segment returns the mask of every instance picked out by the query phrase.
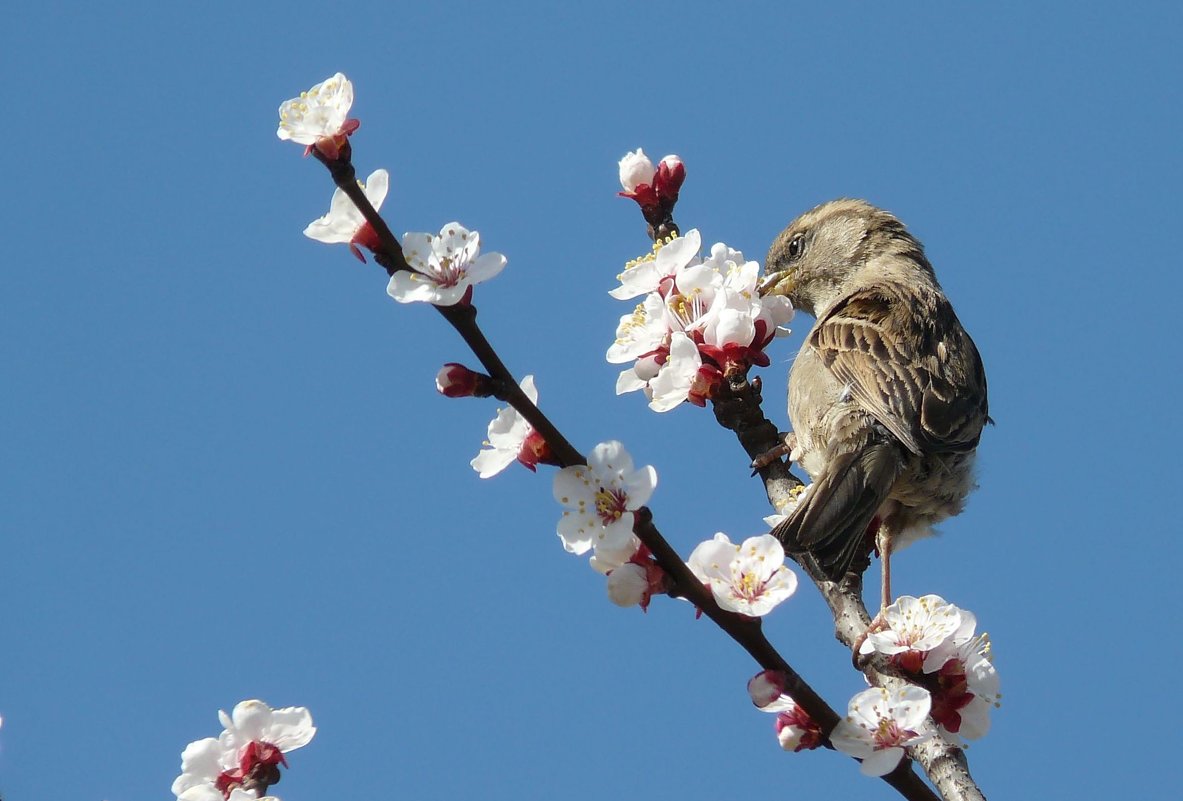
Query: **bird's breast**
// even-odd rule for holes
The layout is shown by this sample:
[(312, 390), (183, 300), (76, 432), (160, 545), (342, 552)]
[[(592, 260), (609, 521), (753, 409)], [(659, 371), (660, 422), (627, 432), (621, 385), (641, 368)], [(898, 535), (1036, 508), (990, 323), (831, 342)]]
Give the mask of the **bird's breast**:
[(788, 394), (788, 413), (792, 428), (797, 437), (798, 463), (815, 480), (824, 469), (832, 449), (840, 445), (855, 445), (854, 440), (865, 436), (867, 415), (851, 397), (850, 388), (836, 379), (813, 349), (806, 344), (796, 358), (790, 372)]

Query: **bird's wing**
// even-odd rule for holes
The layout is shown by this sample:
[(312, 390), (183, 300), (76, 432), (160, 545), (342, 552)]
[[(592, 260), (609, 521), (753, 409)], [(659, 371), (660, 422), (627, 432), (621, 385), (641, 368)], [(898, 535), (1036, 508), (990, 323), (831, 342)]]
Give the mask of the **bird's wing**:
[(970, 450), (976, 446), (987, 418), (986, 381), (979, 354), (946, 299), (938, 292), (921, 293), (899, 284), (882, 283), (856, 290), (838, 302), (817, 323), (808, 341), (834, 376), (848, 388), (853, 398), (915, 454)]

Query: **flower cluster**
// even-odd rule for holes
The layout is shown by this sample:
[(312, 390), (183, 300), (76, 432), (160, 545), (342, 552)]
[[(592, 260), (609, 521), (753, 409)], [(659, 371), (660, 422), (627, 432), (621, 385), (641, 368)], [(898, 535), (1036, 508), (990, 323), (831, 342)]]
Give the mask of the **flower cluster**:
[(727, 373), (744, 373), (751, 365), (768, 366), (769, 360), (763, 350), (776, 335), (788, 332), (780, 327), (794, 316), (791, 304), (784, 296), (760, 297), (756, 290), (760, 268), (757, 262), (745, 260), (743, 254), (720, 243), (713, 246), (708, 257), (700, 257), (701, 237), (697, 230), (655, 246), (654, 253), (627, 266), (619, 278), (621, 285), (609, 294), (620, 300), (646, 296), (633, 312), (620, 318), (615, 340), (606, 353), (608, 363), (634, 363), (617, 378), (617, 394), (644, 389), (653, 411), (668, 411), (686, 400), (703, 407)]
[(553, 485), (554, 498), (565, 508), (556, 529), (566, 551), (580, 555), (592, 550), (591, 567), (608, 576), (607, 586), (610, 599), (620, 606), (640, 605), (645, 610), (653, 593), (663, 591), (666, 576), (633, 532), (636, 511), (646, 504), (655, 489), (658, 475), (651, 465), (635, 470), (632, 458), (619, 441), (609, 441), (596, 446), (589, 456), (587, 465), (567, 467), (556, 474)]
[(219, 738), (207, 738), (190, 743), (183, 751), (181, 773), (173, 783), (172, 791), (180, 801), (243, 801), (256, 798), (256, 788), (269, 786), (279, 781), (279, 765), (288, 766), (284, 754), (308, 744), (316, 732), (309, 711), (302, 707), (273, 709), (261, 701), (249, 700), (237, 704), (230, 714), (220, 710), (219, 717), (224, 729)]
[[(506, 265), (506, 258), (498, 253), (481, 254), (479, 233), (468, 229), (455, 221), (444, 226), (438, 235), (427, 233), (405, 233), (402, 244), (403, 254), (410, 271), (400, 270), (392, 274), (387, 291), (399, 303), (424, 302), (445, 306), (469, 302), (472, 286), (498, 275)], [(358, 128), (358, 121), (346, 118), (354, 98), (352, 84), (339, 73), (280, 106), (279, 138), (307, 144), (309, 153), (314, 148), (331, 160), (348, 159), (348, 137)], [(303, 233), (310, 238), (325, 243), (346, 243), (358, 260), (365, 261), (361, 247), (377, 253), (381, 245), (377, 232), (345, 192), (339, 186), (333, 193), (328, 213), (308, 225)], [(385, 169), (373, 171), (365, 183), (357, 182), (375, 211), (379, 210), (389, 190), (389, 174)]]
[(337, 160), (346, 149), (348, 138), (360, 125), (359, 120), (347, 118), (353, 102), (353, 88), (351, 82), (340, 72), (330, 78), (316, 85), (296, 98), (285, 101), (279, 108), (280, 123), (276, 135), (282, 140), (289, 140), (306, 145), (305, 156), (315, 148), (330, 160)]
[(655, 168), (648, 156), (640, 148), (627, 154), (619, 161), (619, 175), (622, 191), (618, 194), (636, 201), (652, 230), (660, 230), (663, 225), (671, 221), (673, 209), (678, 199), (679, 192), (686, 175), (685, 168), (680, 158), (675, 155), (666, 155)]
[(985, 634), (975, 635), (976, 617), (969, 611), (960, 609), (935, 594), (920, 597), (902, 596), (884, 611), (884, 627), (868, 635), (860, 649), (861, 654), (881, 653), (887, 656), (900, 669), (917, 675), (927, 674), (935, 684), (931, 704), (931, 714), (941, 732), (958, 744), (961, 738), (978, 739), (988, 732), (990, 709), (999, 705), (1001, 697), (998, 675), (991, 661), (989, 637)]
[(798, 581), (795, 573), (784, 565), (785, 554), (781, 542), (767, 534), (747, 539), (740, 545), (733, 544), (724, 533), (717, 533), (713, 539), (699, 544), (691, 555), (687, 565), (697, 578), (709, 587), (716, 602), (723, 609), (751, 617), (765, 616), (777, 605), (792, 595), (796, 590)]

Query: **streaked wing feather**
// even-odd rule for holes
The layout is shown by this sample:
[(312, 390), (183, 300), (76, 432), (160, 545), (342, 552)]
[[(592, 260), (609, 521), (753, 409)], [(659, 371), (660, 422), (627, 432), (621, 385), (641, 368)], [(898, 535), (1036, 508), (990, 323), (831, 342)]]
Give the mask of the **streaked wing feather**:
[[(974, 448), (986, 419), (985, 378), (977, 351), (942, 294), (922, 300), (903, 286), (884, 284), (855, 291), (835, 305), (816, 326), (809, 342), (837, 379), (850, 388), (851, 395), (914, 454)], [(922, 301), (927, 300), (932, 309), (923, 308)]]

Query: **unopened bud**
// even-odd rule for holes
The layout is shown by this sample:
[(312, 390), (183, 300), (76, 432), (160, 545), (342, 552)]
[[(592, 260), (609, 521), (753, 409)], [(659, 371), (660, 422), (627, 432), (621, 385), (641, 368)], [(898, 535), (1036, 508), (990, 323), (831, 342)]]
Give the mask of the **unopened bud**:
[(775, 722), (778, 741), (784, 750), (796, 752), (818, 748), (822, 742), (822, 736), (820, 728), (801, 707), (794, 704), (788, 711), (779, 713)]
[(753, 677), (747, 684), (748, 691), (754, 705), (760, 709), (768, 706), (781, 697), (785, 690), (785, 678), (783, 672), (772, 670), (765, 670)]
[(486, 397), (491, 394), (489, 384), (491, 380), (487, 375), (473, 371), (463, 365), (456, 363), (446, 363), (437, 374), (436, 383), (437, 391), (449, 398), (477, 396)]
[(629, 152), (619, 161), (619, 176), (622, 187), (627, 194), (635, 191), (637, 187), (643, 184), (652, 184), (657, 171), (651, 161), (639, 147), (635, 152)]
[(668, 155), (661, 160), (653, 180), (654, 186), (659, 196), (671, 208), (676, 201), (681, 187), (686, 177), (685, 167), (681, 159), (676, 155)]
[(607, 577), (607, 589), (610, 601), (619, 606), (626, 607), (645, 604), (650, 593), (647, 571), (643, 566), (632, 563), (628, 563), (612, 571)]

